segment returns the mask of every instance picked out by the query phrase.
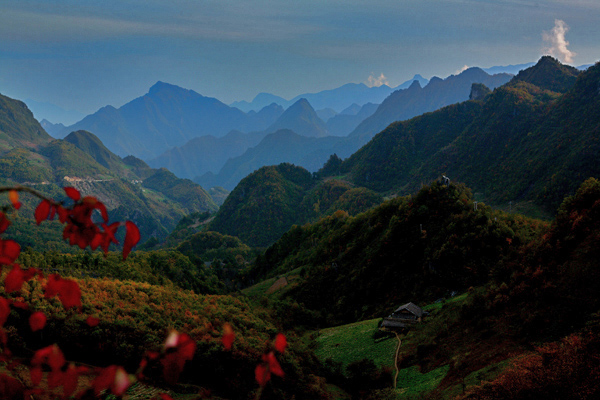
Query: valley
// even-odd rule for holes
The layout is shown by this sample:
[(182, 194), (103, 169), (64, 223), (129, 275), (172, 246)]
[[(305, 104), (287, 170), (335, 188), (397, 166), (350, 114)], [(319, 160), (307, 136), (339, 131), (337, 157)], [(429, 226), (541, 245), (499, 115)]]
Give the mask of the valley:
[[(23, 102), (0, 95), (0, 176), (2, 196), (0, 255), (0, 376), (3, 396), (45, 398), (129, 398), (147, 389), (156, 399), (468, 399), (593, 398), (598, 395), (600, 193), (600, 63), (580, 71), (546, 55), (514, 74), (471, 67), (445, 79), (416, 77), (395, 88), (351, 85), (287, 100), (263, 93), (250, 102), (226, 103), (162, 81), (152, 86), (148, 93), (118, 108), (109, 105), (69, 126), (44, 129)], [(383, 318), (410, 301), (427, 312), (421, 321), (399, 331), (379, 330)], [(68, 393), (74, 381), (87, 383), (88, 391)]]

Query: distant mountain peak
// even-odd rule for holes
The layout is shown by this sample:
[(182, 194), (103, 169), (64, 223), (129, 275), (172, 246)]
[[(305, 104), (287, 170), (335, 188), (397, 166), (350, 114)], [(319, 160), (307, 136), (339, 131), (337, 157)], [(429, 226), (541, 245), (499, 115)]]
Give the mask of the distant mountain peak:
[(420, 89), (422, 88), (420, 82), (418, 80), (414, 80), (409, 87), (408, 90)]
[(159, 81), (149, 88), (149, 93), (150, 95), (161, 92), (166, 91), (192, 92), (194, 91), (187, 89), (186, 89), (179, 86), (161, 81)]
[(532, 84), (541, 88), (561, 93), (568, 91), (575, 83), (580, 71), (573, 67), (562, 64), (556, 59), (550, 56), (543, 56), (534, 66), (520, 71), (518, 75), (513, 78), (513, 82), (526, 82)]

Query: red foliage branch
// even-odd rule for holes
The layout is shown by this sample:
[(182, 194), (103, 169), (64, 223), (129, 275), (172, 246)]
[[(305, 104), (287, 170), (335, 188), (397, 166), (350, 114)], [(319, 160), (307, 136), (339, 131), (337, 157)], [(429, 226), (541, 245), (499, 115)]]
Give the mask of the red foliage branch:
[[(140, 363), (138, 370), (134, 376), (128, 374), (123, 367), (115, 365), (92, 369), (68, 363), (59, 347), (54, 344), (36, 351), (31, 361), (29, 371), (31, 384), (28, 388), (18, 380), (4, 373), (0, 374), (0, 398), (25, 397), (40, 394), (52, 395), (51, 390), (62, 387), (62, 398), (96, 396), (108, 392), (120, 397), (135, 380), (144, 378), (144, 370), (150, 362), (159, 362), (163, 368), (163, 376), (168, 383), (176, 383), (187, 361), (192, 359), (196, 350), (196, 344), (190, 336), (173, 330), (168, 336), (161, 352), (147, 352)], [(57, 215), (59, 221), (64, 224), (63, 239), (83, 249), (89, 246), (93, 251), (100, 247), (106, 255), (112, 243), (118, 244), (115, 235), (122, 225), (126, 230), (123, 246), (123, 260), (127, 257), (131, 250), (140, 241), (140, 231), (132, 221), (109, 223), (108, 213), (104, 204), (92, 196), (82, 196), (76, 188), (63, 188), (72, 204), (66, 206), (64, 202), (58, 202), (29, 187), (0, 187), (0, 193), (7, 192), (12, 207), (17, 210), (21, 207), (19, 192), (26, 192), (42, 200), (35, 209), (34, 217), (38, 225), (47, 220), (53, 220)], [(74, 309), (81, 313), (81, 291), (77, 281), (63, 278), (58, 274), (45, 275), (41, 270), (33, 268), (25, 269), (15, 263), (20, 253), (20, 246), (17, 242), (0, 238), (0, 273), (3, 266), (11, 267), (4, 281), (5, 294), (20, 292), (24, 283), (35, 278), (42, 283), (46, 300), (57, 296), (64, 309)], [(14, 361), (7, 345), (7, 336), (3, 328), (9, 316), (11, 307), (29, 310), (29, 304), (0, 296), (0, 361), (6, 361), (11, 369), (19, 362)], [(266, 351), (255, 371), (255, 376), (262, 389), (272, 374), (283, 377), (284, 373), (273, 351)], [(33, 332), (44, 329), (48, 317), (40, 311), (30, 313), (29, 326)], [(224, 324), (222, 342), (225, 350), (231, 350), (235, 337), (234, 331), (229, 324)], [(81, 374), (93, 377), (91, 387), (75, 395)], [(278, 334), (273, 344), (275, 350), (282, 354), (288, 345), (284, 334)], [(11, 223), (4, 212), (0, 212), (0, 234), (4, 233)], [(44, 366), (49, 370), (47, 378), (48, 394), (40, 388)], [(91, 327), (98, 325), (99, 319), (89, 315), (85, 322)], [(94, 211), (100, 214), (101, 222), (94, 221)], [(161, 399), (172, 399), (168, 394), (160, 394)]]

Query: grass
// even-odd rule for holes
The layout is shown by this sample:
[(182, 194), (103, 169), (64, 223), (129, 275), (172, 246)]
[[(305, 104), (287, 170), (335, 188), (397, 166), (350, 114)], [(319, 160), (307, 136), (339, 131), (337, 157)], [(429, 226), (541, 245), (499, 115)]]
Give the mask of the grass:
[(415, 396), (422, 396), (430, 392), (435, 389), (446, 375), (450, 367), (448, 364), (424, 374), (420, 372), (417, 366), (413, 366), (400, 370), (397, 382), (397, 386), (399, 394), (398, 399), (411, 398)]
[(463, 301), (465, 300), (468, 294), (466, 291), (465, 293), (458, 295), (448, 299), (444, 299), (438, 302), (427, 305), (423, 307), (424, 312), (425, 311), (432, 312), (441, 310), (442, 307), (446, 304), (450, 304)]
[(317, 339), (318, 347), (315, 353), (319, 359), (324, 360), (330, 358), (334, 361), (342, 363), (344, 367), (351, 363), (365, 358), (372, 359), (376, 365), (381, 366), (393, 367), (394, 363), (394, 356), (397, 343), (395, 337), (385, 338), (374, 341), (373, 334), (377, 329), (379, 319), (373, 319), (350, 324), (321, 330)]

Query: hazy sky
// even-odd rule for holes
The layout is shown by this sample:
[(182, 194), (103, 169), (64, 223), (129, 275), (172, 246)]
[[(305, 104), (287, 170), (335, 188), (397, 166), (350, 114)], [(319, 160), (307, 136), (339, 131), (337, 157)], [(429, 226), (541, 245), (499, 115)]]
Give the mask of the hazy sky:
[(229, 103), (235, 100), (250, 100), (260, 92), (269, 92), (287, 98), (303, 93), (334, 88), (346, 83), (386, 81), (395, 87), (418, 73), (428, 78), (434, 75), (444, 78), (466, 66), (488, 67), (537, 61), (541, 55), (549, 53), (573, 65), (590, 64), (600, 59), (600, 0), (555, 0), (541, 1), (513, 0), (250, 0), (91, 0), (63, 0), (57, 1), (1, 0), (0, 8), (0, 92), (12, 97), (53, 103), (64, 108), (90, 113), (107, 104), (119, 106), (146, 93), (149, 87), (159, 80), (185, 87)]

